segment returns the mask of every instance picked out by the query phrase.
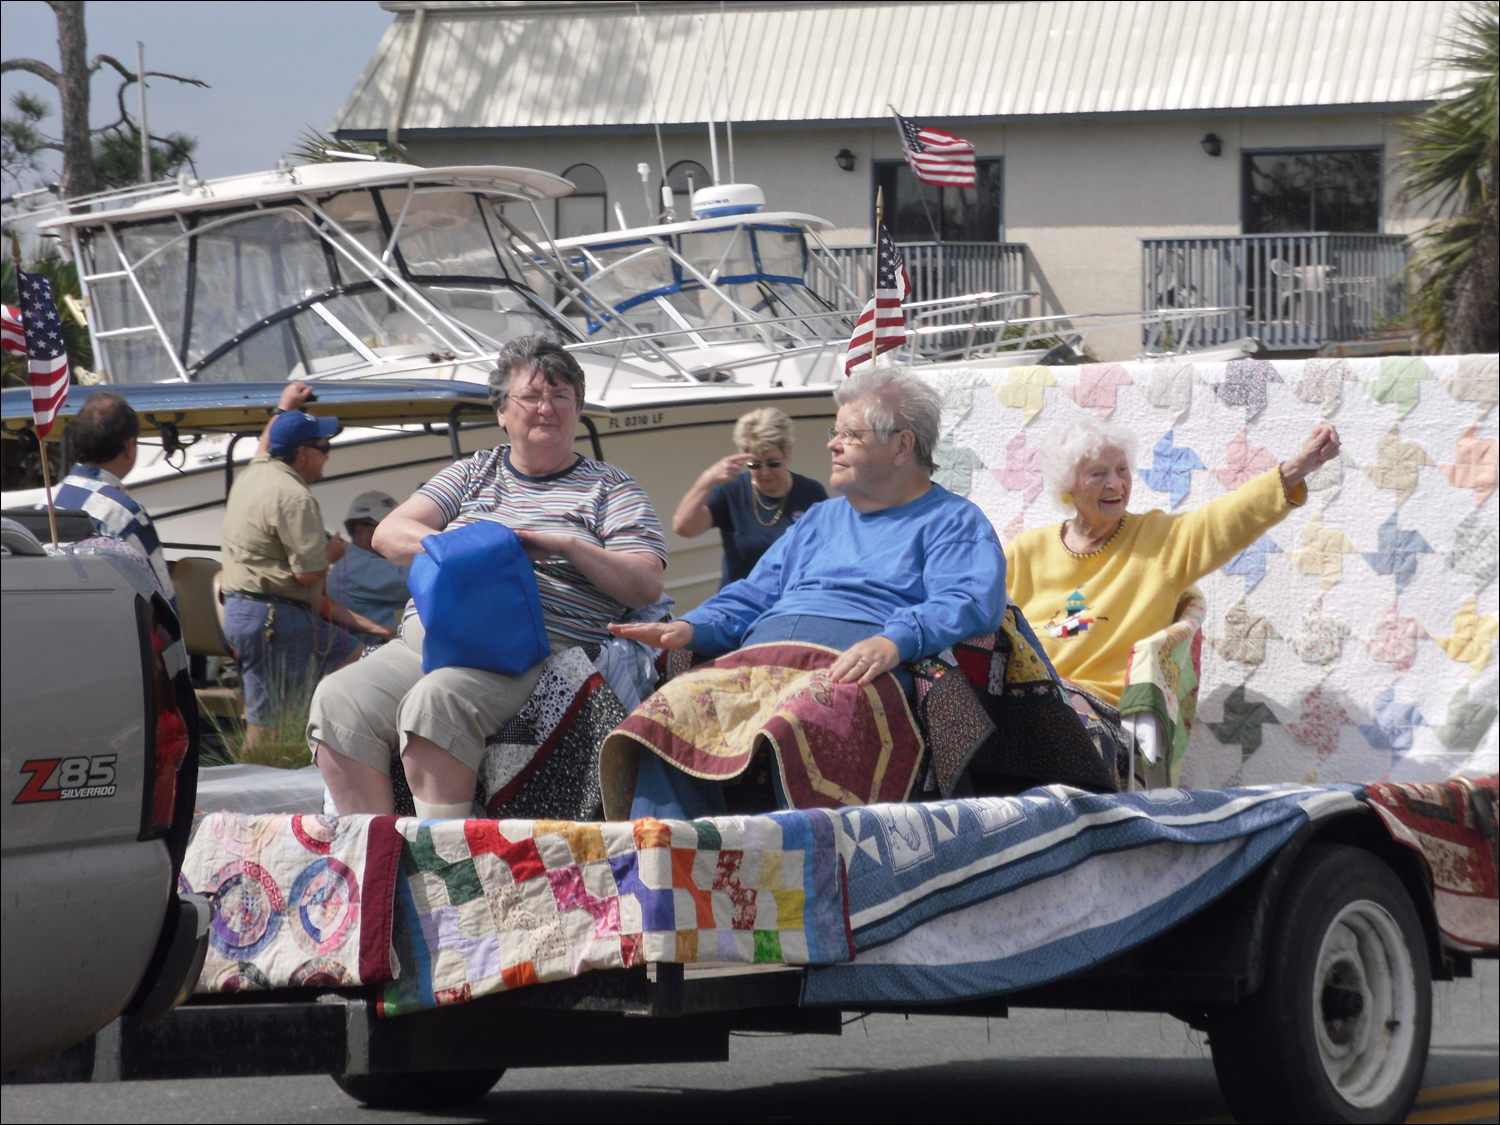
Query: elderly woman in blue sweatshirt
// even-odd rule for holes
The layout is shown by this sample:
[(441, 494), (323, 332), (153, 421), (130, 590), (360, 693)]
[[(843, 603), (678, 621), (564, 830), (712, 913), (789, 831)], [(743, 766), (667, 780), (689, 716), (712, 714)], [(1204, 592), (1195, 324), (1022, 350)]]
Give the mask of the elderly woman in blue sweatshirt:
[[(834, 681), (866, 684), (891, 671), (906, 689), (910, 688), (909, 664), (967, 638), (997, 630), (1006, 605), (1005, 561), (995, 530), (977, 506), (932, 482), (934, 448), (939, 435), (940, 405), (937, 393), (914, 375), (873, 370), (844, 380), (834, 395), (839, 408), (827, 445), (832, 457), (831, 488), (839, 496), (816, 505), (766, 553), (746, 579), (732, 583), (692, 611), (669, 623), (609, 626), (613, 632), (661, 648), (691, 648), (712, 657), (746, 645), (791, 639), (842, 650), (829, 672)], [(702, 816), (724, 811), (715, 784), (692, 778), (648, 754), (642, 756), (632, 816)]]

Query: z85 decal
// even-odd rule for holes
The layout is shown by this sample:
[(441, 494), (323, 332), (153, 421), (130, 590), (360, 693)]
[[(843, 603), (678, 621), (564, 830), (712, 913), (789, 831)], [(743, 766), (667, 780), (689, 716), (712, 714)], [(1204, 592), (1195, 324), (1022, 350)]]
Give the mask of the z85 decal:
[(20, 770), (31, 776), (12, 803), (108, 797), (115, 795), (115, 763), (119, 755), (110, 754), (90, 757), (81, 756), (58, 759), (38, 759), (25, 761)]

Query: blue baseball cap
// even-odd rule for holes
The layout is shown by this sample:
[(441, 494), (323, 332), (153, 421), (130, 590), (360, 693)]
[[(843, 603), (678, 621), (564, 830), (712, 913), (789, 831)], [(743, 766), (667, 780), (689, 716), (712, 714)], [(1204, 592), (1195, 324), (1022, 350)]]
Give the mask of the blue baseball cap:
[(276, 453), (285, 453), (307, 443), (332, 436), (340, 430), (340, 421), (335, 417), (317, 417), (303, 411), (289, 411), (276, 417), (271, 424), (269, 442), (271, 450)]

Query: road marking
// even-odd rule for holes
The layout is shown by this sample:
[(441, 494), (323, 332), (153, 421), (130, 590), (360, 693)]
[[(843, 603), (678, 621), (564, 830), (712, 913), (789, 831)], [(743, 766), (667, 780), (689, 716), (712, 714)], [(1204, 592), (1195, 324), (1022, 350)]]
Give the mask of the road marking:
[(1484, 1102), (1477, 1102), (1418, 1112), (1411, 1115), (1406, 1119), (1407, 1125), (1429, 1125), (1429, 1123), (1441, 1123), (1462, 1122), (1495, 1117), (1500, 1114), (1500, 1099)]
[[(1467, 1121), (1500, 1115), (1500, 1100), (1447, 1106), (1415, 1112), (1406, 1119), (1406, 1125), (1437, 1125)], [(1500, 1080), (1491, 1079), (1425, 1088), (1420, 1091), (1416, 1099), (1418, 1105), (1490, 1093), (1500, 1092)], [(1236, 1125), (1236, 1117), (1223, 1116), (1192, 1120), (1183, 1125)]]
[(1492, 1079), (1467, 1082), (1444, 1086), (1425, 1088), (1420, 1091), (1416, 1099), (1417, 1105), (1436, 1101), (1468, 1097), (1500, 1092), (1500, 1080)]

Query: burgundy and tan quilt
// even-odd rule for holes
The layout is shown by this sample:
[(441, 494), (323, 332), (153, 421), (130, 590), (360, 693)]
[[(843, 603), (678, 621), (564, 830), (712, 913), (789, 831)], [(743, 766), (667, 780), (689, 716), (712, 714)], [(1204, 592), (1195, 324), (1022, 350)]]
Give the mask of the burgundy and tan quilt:
[(923, 738), (897, 681), (887, 673), (865, 687), (832, 681), (827, 671), (840, 654), (835, 649), (804, 643), (778, 642), (745, 647), (672, 678), (642, 704), (605, 739), (601, 753), (606, 815), (617, 819), (629, 815), (629, 787), (610, 785), (610, 777), (633, 778), (632, 763), (644, 747), (694, 777), (717, 781), (733, 779), (745, 771), (762, 743), (771, 747), (787, 798), (795, 808), (833, 807), (903, 801), (913, 786), (923, 751)]
[(1459, 778), (1447, 781), (1378, 784), (1367, 787), (1364, 797), (1381, 818), (1394, 839), (1416, 850), (1423, 858), (1431, 878), (1438, 924), (1446, 939), (1464, 949), (1493, 951), (1500, 947), (1500, 889), (1497, 885), (1497, 778), (1494, 774), (1474, 780)]

